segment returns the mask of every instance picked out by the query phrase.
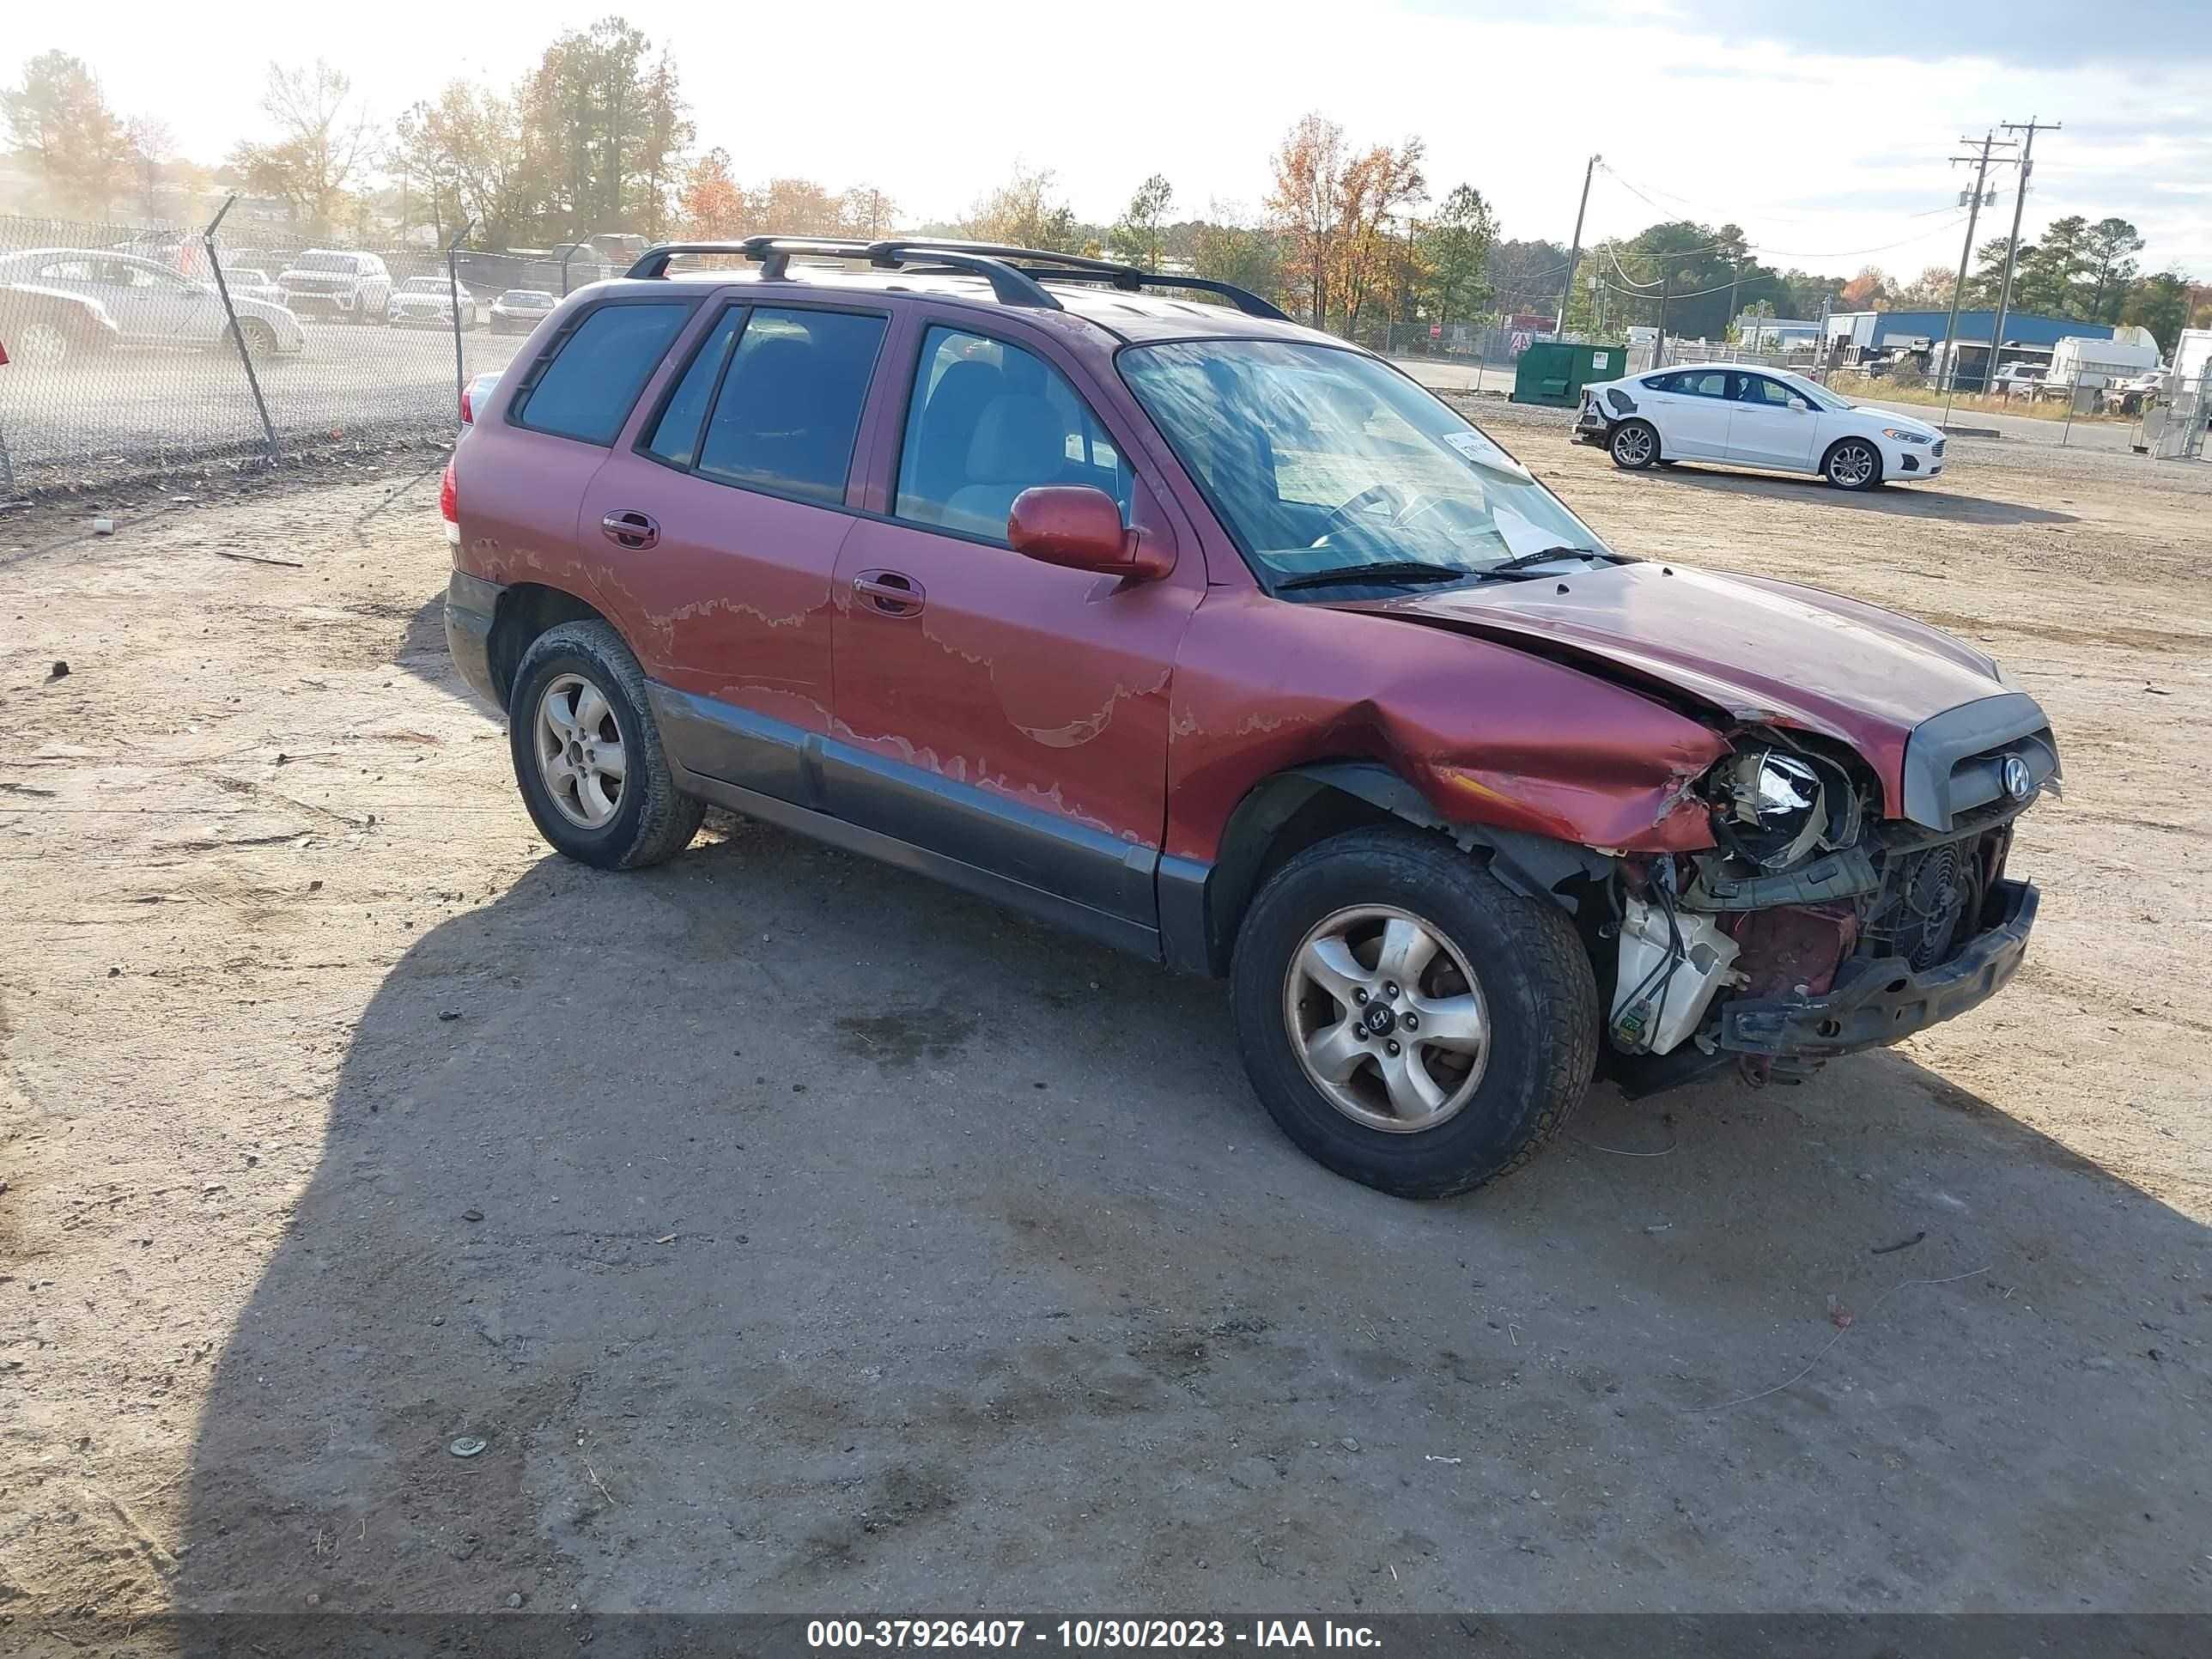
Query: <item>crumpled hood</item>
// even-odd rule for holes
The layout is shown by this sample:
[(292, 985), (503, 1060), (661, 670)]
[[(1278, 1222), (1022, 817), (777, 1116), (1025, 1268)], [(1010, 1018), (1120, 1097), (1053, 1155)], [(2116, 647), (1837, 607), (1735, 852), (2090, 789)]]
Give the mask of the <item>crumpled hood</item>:
[(1799, 584), (1640, 562), (1379, 601), (1348, 602), (1341, 606), (1464, 631), (1526, 647), (1632, 681), (1656, 682), (1740, 721), (1802, 728), (1850, 744), (1873, 766), (1895, 811), (1906, 739), (1920, 722), (1959, 705), (2005, 694), (1991, 659), (1929, 626), (1866, 604)]

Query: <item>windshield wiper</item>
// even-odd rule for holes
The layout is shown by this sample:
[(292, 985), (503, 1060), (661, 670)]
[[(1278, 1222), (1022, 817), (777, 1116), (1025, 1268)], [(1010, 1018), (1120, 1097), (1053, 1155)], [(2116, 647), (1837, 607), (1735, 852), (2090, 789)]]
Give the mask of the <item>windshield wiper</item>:
[(1560, 544), (1519, 556), (1475, 573), (1485, 577), (1519, 572), (1559, 558), (1579, 556), (1619, 562), (1626, 562), (1622, 556), (1600, 552), (1593, 549)]
[(1276, 591), (1371, 581), (1379, 584), (1425, 584), (1471, 580), (1483, 573), (1462, 568), (1416, 561), (1398, 561), (1350, 565), (1298, 574), (1275, 583)]

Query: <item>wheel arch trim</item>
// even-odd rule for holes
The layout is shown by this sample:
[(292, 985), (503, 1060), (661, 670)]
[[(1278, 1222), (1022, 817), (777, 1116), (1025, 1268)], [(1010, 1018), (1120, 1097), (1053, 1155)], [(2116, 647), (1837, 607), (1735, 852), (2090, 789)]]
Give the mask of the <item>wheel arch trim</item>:
[(1612, 875), (1612, 860), (1590, 848), (1527, 831), (1443, 817), (1413, 784), (1381, 762), (1347, 759), (1308, 763), (1273, 774), (1254, 785), (1230, 813), (1212, 863), (1164, 856), (1158, 870), (1160, 929), (1164, 952), (1171, 966), (1217, 977), (1226, 974), (1237, 929), (1267, 873), (1293, 854), (1335, 830), (1285, 838), (1295, 820), (1332, 796), (1349, 809), (1345, 818), (1395, 819), (1443, 835), (1486, 866), (1509, 889), (1523, 896), (1549, 901), (1576, 915), (1581, 902), (1568, 889), (1579, 879), (1602, 883)]
[(635, 656), (635, 649), (616, 621), (589, 599), (550, 583), (526, 580), (499, 587), (486, 642), (488, 674), (496, 699), (503, 707), (513, 689), (514, 676), (532, 641), (552, 628), (569, 621), (598, 621), (606, 623)]

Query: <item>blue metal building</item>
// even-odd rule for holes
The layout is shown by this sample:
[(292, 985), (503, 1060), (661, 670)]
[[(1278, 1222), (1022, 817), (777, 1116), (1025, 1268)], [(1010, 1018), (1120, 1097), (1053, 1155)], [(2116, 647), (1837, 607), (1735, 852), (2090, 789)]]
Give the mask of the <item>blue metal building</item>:
[[(1827, 319), (1827, 338), (1866, 349), (1886, 349), (1942, 343), (1950, 320), (1948, 310), (1920, 311), (1892, 310), (1835, 313)], [(2005, 321), (2005, 343), (2050, 346), (2066, 336), (2111, 339), (2115, 331), (2106, 325), (2008, 310)], [(1996, 316), (1992, 308), (1961, 310), (1957, 319), (1957, 336), (1961, 343), (1988, 345)]]

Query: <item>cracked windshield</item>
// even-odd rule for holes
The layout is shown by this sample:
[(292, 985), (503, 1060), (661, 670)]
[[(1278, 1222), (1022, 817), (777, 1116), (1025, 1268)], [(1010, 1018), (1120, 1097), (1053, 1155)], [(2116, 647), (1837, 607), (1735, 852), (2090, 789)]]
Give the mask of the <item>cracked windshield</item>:
[(1318, 576), (1368, 577), (1382, 585), (1479, 576), (1499, 565), (1556, 550), (1611, 555), (1594, 532), (1510, 455), (1438, 402), (1381, 363), (1328, 346), (1211, 340), (1130, 349), (1120, 356), (1122, 375), (1169, 437), (1244, 550), (1266, 565), (1280, 586)]

